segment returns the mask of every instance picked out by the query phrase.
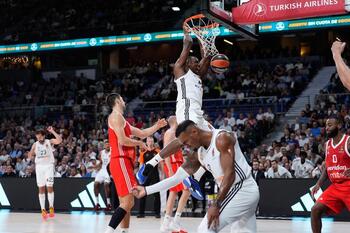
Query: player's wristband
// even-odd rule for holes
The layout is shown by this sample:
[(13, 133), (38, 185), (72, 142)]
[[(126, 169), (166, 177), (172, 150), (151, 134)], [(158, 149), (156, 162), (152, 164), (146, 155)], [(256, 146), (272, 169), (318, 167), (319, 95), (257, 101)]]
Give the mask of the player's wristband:
[(161, 161), (163, 160), (159, 153), (156, 155), (149, 161), (146, 163), (152, 165), (154, 167)]
[(145, 189), (145, 191), (148, 195), (159, 192), (163, 190), (167, 190), (177, 185), (183, 181), (183, 180), (189, 176), (190, 176), (181, 166), (174, 175), (155, 184), (150, 186), (146, 186)]

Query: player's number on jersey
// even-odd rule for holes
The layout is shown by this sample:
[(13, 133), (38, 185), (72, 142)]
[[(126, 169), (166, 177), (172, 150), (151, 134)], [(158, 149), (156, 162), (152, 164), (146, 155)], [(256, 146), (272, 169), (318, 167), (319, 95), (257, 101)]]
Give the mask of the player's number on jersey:
[(334, 154), (332, 157), (332, 159), (333, 163), (337, 163), (337, 155)]

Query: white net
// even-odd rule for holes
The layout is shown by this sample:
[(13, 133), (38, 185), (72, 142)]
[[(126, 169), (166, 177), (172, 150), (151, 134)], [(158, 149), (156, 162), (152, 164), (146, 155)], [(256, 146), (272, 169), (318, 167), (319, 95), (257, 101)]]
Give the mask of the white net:
[(219, 24), (214, 21), (209, 19), (200, 13), (199, 15), (193, 16), (187, 19), (184, 23), (185, 30), (189, 32), (194, 33), (197, 38), (201, 43), (206, 57), (210, 56), (214, 56), (219, 53), (215, 45), (215, 42), (216, 36), (220, 34)]

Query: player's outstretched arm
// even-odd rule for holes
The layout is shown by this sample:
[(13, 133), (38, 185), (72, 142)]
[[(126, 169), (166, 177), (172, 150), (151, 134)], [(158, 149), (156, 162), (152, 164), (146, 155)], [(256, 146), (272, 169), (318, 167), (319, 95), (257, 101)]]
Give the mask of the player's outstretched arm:
[(138, 186), (134, 188), (133, 189), (133, 193), (135, 197), (140, 198), (144, 197), (144, 196), (159, 192), (163, 190), (167, 190), (177, 185), (183, 181), (185, 179), (196, 172), (199, 168), (200, 164), (197, 158), (196, 158), (193, 153), (192, 155), (187, 156), (186, 162), (180, 167), (174, 175), (157, 183), (153, 185), (144, 187), (142, 186)]
[(174, 74), (175, 78), (177, 78), (185, 74), (184, 67), (185, 65), (189, 56), (190, 51), (192, 47), (193, 41), (188, 31), (184, 28), (184, 32), (183, 47), (182, 51), (179, 57), (175, 63), (174, 68)]
[(316, 184), (311, 191), (312, 196), (314, 197), (314, 196), (318, 191), (322, 185), (328, 178), (327, 169), (326, 171), (326, 167), (324, 164), (322, 167), (322, 173)]
[(341, 81), (345, 87), (349, 90), (350, 90), (350, 69), (346, 64), (341, 56), (345, 48), (346, 44), (347, 43), (343, 42), (337, 40), (337, 41), (334, 42), (331, 48), (338, 75), (339, 75)]
[(148, 147), (146, 145), (143, 141), (139, 140), (135, 140), (128, 137), (126, 137), (124, 130), (125, 120), (121, 114), (117, 114), (116, 117), (111, 117), (108, 119), (110, 127), (113, 129), (117, 136), (119, 141), (122, 145), (132, 147), (136, 146), (140, 146), (143, 149), (147, 150)]
[(60, 144), (62, 141), (62, 137), (54, 131), (53, 127), (51, 125), (47, 130), (52, 134), (53, 134), (55, 138), (50, 140), (50, 143), (56, 145)]
[(142, 139), (143, 139), (154, 134), (155, 132), (164, 127), (167, 125), (167, 121), (164, 119), (160, 119), (152, 126), (148, 128), (141, 130), (135, 127), (131, 126), (131, 131), (132, 135), (133, 135)]

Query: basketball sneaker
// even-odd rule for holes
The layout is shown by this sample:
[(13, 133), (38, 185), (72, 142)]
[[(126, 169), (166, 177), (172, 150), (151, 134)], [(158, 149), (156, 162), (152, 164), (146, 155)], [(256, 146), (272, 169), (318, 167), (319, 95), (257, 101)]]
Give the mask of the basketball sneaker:
[(174, 230), (176, 229), (171, 229), (170, 227), (172, 220), (172, 218), (166, 217), (164, 217), (164, 219), (161, 225), (160, 230), (161, 233), (168, 233), (173, 231)]
[(100, 211), (101, 209), (101, 208), (100, 204), (96, 204), (94, 208), (96, 212), (97, 211)]
[(48, 218), (48, 214), (46, 210), (44, 208), (41, 212), (41, 213), (43, 220), (47, 220)]
[(50, 207), (49, 210), (49, 217), (52, 218), (55, 216), (54, 208), (52, 207)]
[(170, 225), (169, 227), (172, 231), (172, 233), (187, 233), (187, 232), (180, 223), (181, 222), (178, 222), (174, 220), (173, 220)]
[(140, 185), (143, 185), (146, 181), (148, 177), (148, 174), (152, 171), (153, 167), (152, 165), (148, 164), (142, 164), (139, 170), (136, 174), (136, 177)]

